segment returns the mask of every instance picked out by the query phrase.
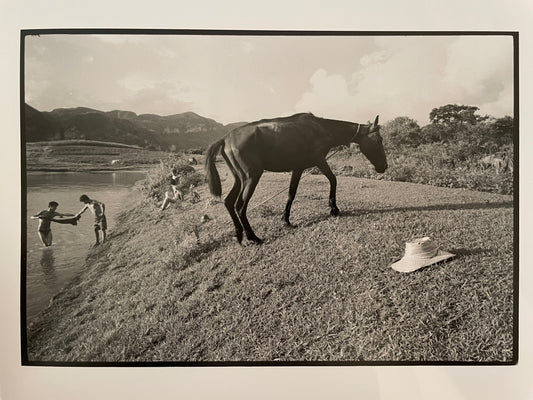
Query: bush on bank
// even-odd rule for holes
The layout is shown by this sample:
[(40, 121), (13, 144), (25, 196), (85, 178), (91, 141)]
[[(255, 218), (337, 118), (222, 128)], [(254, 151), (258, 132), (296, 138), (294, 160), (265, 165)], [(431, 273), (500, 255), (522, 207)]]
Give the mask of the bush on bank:
[(503, 194), (513, 194), (514, 152), (514, 138), (516, 134), (513, 117), (505, 117), (496, 119), (488, 116), (482, 117), (474, 113), (478, 107), (451, 105), (447, 105), (432, 110), (430, 115), (431, 123), (423, 127), (419, 126), (417, 122), (407, 117), (398, 117), (384, 124), (381, 131), (388, 160), (389, 168), (383, 175), (376, 174), (368, 161), (353, 147), (346, 148), (330, 159), (329, 163), (337, 174), (425, 184), (454, 188), (461, 188)]

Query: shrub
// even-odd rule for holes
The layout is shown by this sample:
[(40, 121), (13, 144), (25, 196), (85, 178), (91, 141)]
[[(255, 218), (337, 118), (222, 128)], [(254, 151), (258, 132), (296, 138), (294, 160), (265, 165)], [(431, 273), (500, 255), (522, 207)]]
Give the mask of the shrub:
[(382, 133), (384, 139), (386, 143), (394, 147), (403, 146), (416, 146), (421, 143), (421, 129), (416, 121), (407, 117), (397, 117), (383, 126)]
[(415, 148), (403, 146), (388, 150), (388, 157), (389, 169), (383, 174), (375, 173), (369, 162), (360, 154), (347, 150), (337, 154), (328, 161), (335, 173), (338, 174), (368, 178), (427, 184), (444, 187), (469, 189), (504, 194), (513, 194), (513, 178), (512, 167), (513, 151), (512, 146), (502, 146), (496, 154), (500, 159), (509, 160), (510, 169), (503, 171), (499, 171), (494, 168), (484, 169), (479, 165), (479, 159), (488, 154), (481, 153), (479, 148), (473, 148), (465, 141), (458, 141), (454, 143), (446, 143), (440, 142), (428, 144), (423, 144)]
[(408, 182), (412, 182), (415, 180), (416, 172), (412, 166), (406, 165), (400, 165), (393, 169), (388, 172), (388, 176), (391, 180), (395, 181)]

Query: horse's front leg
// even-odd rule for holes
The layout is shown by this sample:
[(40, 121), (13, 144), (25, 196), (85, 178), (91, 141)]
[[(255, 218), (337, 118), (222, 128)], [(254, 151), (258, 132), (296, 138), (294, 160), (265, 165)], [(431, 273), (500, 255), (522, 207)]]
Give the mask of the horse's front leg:
[(329, 205), (330, 209), (330, 214), (334, 216), (339, 215), (340, 211), (336, 204), (336, 191), (337, 181), (335, 176), (331, 170), (325, 159), (316, 165), (326, 177), (330, 183)]
[(283, 219), (288, 227), (292, 226), (289, 219), (290, 217), (290, 212), (293, 201), (295, 197), (298, 186), (303, 170), (293, 170), (291, 177), (288, 199), (286, 205), (283, 215)]

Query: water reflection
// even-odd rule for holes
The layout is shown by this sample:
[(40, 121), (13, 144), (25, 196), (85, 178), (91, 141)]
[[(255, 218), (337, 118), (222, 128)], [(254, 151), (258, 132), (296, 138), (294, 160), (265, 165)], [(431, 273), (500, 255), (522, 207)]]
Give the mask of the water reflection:
[(88, 185), (91, 187), (107, 187), (111, 186), (130, 187), (132, 183), (138, 180), (144, 179), (146, 176), (145, 172), (137, 171), (117, 171), (115, 172), (78, 172), (74, 173), (70, 172), (56, 173), (29, 172), (26, 176), (28, 187), (60, 187), (64, 188), (69, 187), (84, 187)]
[(45, 276), (49, 278), (55, 278), (55, 264), (54, 266), (55, 260), (54, 253), (52, 248), (45, 248), (42, 252), (40, 263), (42, 270)]

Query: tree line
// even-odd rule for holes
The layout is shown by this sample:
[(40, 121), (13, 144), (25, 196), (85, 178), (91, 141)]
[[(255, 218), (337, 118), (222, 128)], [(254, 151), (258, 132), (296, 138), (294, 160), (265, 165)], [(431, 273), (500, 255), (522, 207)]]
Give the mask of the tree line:
[(404, 116), (398, 117), (386, 123), (382, 129), (382, 134), (389, 147), (393, 148), (404, 147), (417, 147), (424, 144), (439, 143), (455, 144), (459, 146), (468, 146), (471, 150), (470, 155), (480, 154), (491, 154), (512, 151), (513, 141), (515, 132), (514, 119), (509, 116), (494, 118), (488, 115), (483, 116), (478, 114), (479, 108), (475, 106), (449, 104), (437, 108), (433, 108), (429, 115), (430, 124), (420, 127), (416, 120)]

